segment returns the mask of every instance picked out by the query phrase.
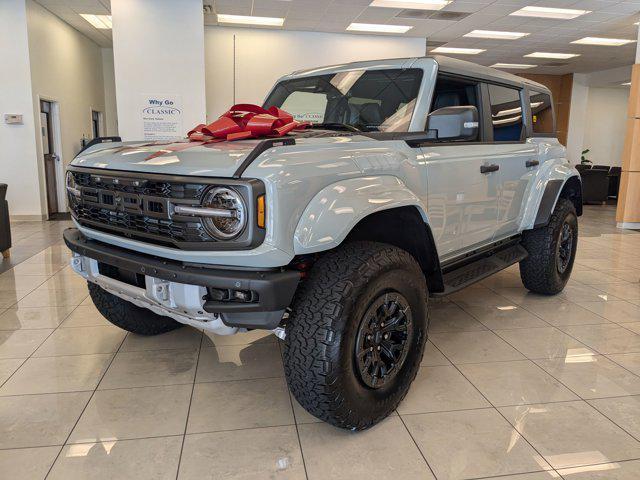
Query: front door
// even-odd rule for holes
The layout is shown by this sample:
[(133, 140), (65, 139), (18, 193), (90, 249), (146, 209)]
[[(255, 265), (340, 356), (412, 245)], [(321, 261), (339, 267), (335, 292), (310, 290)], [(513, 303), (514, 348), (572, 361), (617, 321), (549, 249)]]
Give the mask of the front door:
[(492, 146), (477, 144), (422, 146), (427, 168), (428, 199), (429, 219), (439, 253), (443, 260), (470, 249), (474, 246), (480, 246), (491, 241), (496, 230), (499, 189), (499, 174), (492, 159)]
[(46, 183), (46, 191), (48, 210), (48, 214), (51, 215), (59, 212), (57, 189), (56, 172), (58, 157), (55, 153), (53, 140), (52, 117), (52, 102), (40, 101), (40, 117), (42, 142), (44, 161), (44, 167)]

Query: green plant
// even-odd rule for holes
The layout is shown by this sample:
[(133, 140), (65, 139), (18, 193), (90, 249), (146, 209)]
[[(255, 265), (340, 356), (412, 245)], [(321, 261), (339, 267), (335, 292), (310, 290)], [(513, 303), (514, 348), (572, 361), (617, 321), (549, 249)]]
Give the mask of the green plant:
[(586, 158), (586, 153), (587, 155), (590, 151), (590, 149), (586, 149), (581, 152), (581, 164), (592, 164), (592, 162)]

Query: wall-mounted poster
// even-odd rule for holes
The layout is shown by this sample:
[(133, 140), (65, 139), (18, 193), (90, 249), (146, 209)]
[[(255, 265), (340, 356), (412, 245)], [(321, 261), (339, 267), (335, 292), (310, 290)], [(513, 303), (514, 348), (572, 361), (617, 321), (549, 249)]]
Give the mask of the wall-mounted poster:
[(142, 95), (140, 111), (141, 116), (143, 136), (144, 140), (170, 140), (182, 138), (186, 135), (183, 130), (182, 113), (182, 97), (178, 95)]

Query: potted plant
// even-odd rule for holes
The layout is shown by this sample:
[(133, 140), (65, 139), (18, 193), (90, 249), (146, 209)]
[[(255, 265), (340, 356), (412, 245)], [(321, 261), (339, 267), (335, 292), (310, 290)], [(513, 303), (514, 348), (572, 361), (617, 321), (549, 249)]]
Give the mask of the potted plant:
[(590, 149), (586, 149), (581, 152), (581, 160), (580, 164), (585, 165), (592, 164), (592, 161), (591, 161), (586, 158), (586, 156), (590, 151)]

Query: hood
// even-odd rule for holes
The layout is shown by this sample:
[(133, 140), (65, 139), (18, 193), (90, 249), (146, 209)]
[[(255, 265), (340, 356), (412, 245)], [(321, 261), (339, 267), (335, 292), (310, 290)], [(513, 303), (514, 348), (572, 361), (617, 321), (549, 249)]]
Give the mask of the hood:
[(203, 145), (196, 142), (181, 141), (172, 143), (162, 142), (128, 142), (115, 144), (111, 143), (99, 144), (86, 150), (72, 161), (72, 165), (93, 168), (137, 172), (200, 176), (232, 177), (247, 156), (261, 140), (257, 139), (232, 142), (211, 143)]

